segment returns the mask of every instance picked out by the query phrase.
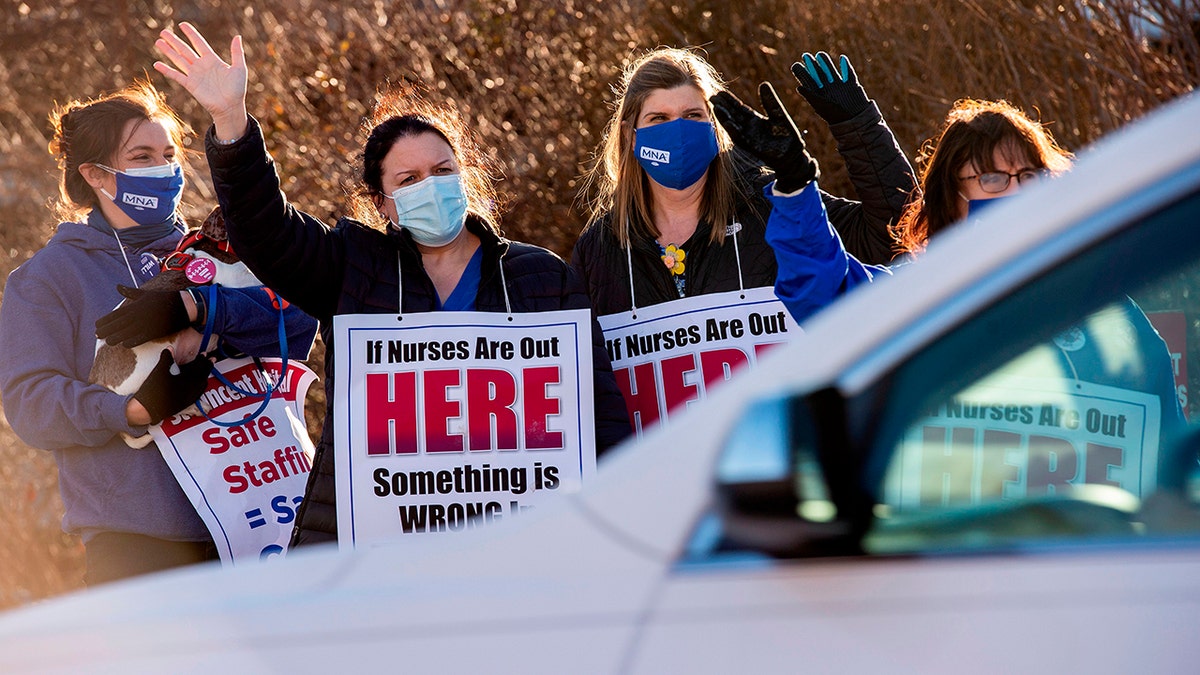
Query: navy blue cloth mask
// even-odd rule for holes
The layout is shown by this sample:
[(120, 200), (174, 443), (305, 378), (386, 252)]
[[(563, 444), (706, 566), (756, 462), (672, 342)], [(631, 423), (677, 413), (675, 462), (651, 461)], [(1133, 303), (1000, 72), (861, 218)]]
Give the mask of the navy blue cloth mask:
[(129, 169), (123, 172), (98, 164), (102, 168), (113, 173), (116, 179), (116, 195), (111, 195), (102, 190), (116, 205), (123, 212), (139, 225), (156, 225), (165, 223), (173, 218), (181, 199), (184, 181), (181, 165), (172, 162), (161, 166), (138, 169)]
[(967, 221), (973, 222), (981, 217), (982, 213), (996, 205), (1012, 198), (1013, 195), (975, 200), (968, 200), (968, 206)]
[(703, 176), (718, 152), (715, 128), (712, 123), (679, 118), (673, 121), (635, 129), (635, 152), (640, 165), (654, 181), (667, 188), (681, 190), (691, 186)]

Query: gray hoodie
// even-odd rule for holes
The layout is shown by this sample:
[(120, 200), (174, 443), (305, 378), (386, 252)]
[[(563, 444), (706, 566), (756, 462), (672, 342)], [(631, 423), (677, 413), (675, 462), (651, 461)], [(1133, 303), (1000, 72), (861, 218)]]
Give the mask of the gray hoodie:
[(177, 231), (139, 250), (127, 250), (129, 267), (113, 234), (81, 223), (61, 223), (50, 243), (9, 275), (0, 310), (0, 390), (7, 419), (20, 438), (30, 446), (52, 451), (58, 464), (60, 491), (65, 505), (64, 530), (82, 535), (85, 541), (101, 531), (131, 532), (170, 540), (201, 541), (209, 538), (205, 527), (153, 444), (141, 450), (130, 449), (120, 438), (119, 431), (139, 435), (146, 429), (129, 426), (124, 414), (128, 398), (86, 382), (94, 357), (96, 320), (114, 308), (121, 299), (117, 284), (131, 285), (131, 274), (138, 274), (143, 251), (161, 256), (172, 251), (182, 235)]
[[(143, 434), (144, 427), (129, 427), (124, 412), (129, 399), (86, 381), (94, 359), (96, 320), (113, 309), (122, 298), (116, 285), (146, 281), (160, 258), (174, 250), (182, 235), (177, 231), (140, 248), (126, 245), (126, 255), (100, 214), (93, 211), (87, 223), (61, 223), (49, 244), (9, 275), (0, 310), (0, 391), (7, 420), (27, 445), (52, 451), (58, 464), (60, 489), (65, 506), (64, 530), (82, 535), (85, 541), (102, 531), (130, 532), (175, 541), (206, 541), (210, 536), (153, 443), (140, 451), (127, 447), (118, 433)], [(214, 317), (215, 332), (233, 349), (256, 356), (280, 356), (277, 313), (268, 294), (257, 287), (239, 288), (217, 287), (216, 306), (208, 308)], [(316, 321), (293, 306), (283, 311), (290, 359), (305, 359), (316, 335)]]

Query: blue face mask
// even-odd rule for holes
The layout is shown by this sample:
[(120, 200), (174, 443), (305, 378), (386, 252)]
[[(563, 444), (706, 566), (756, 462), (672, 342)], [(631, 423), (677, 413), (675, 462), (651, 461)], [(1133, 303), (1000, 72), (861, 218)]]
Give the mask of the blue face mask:
[(995, 197), (986, 199), (972, 200), (968, 200), (968, 207), (967, 220), (971, 222), (978, 220), (983, 212), (997, 204), (1002, 203), (1016, 195), (1009, 195), (1007, 196)]
[(705, 173), (718, 152), (715, 128), (711, 123), (680, 118), (673, 121), (635, 129), (635, 152), (640, 165), (654, 181), (667, 188), (681, 190), (695, 184)]
[(180, 203), (184, 184), (182, 169), (178, 163), (172, 162), (154, 167), (128, 169), (122, 172), (100, 164), (96, 165), (112, 173), (116, 178), (116, 196), (102, 189), (103, 194), (113, 201), (120, 210), (140, 225), (155, 225), (165, 223), (172, 219)]
[(431, 247), (439, 247), (448, 244), (455, 239), (464, 227), (466, 216), (466, 199), (459, 174), (426, 177), (415, 184), (396, 189), (391, 196), (396, 208), (398, 220), (394, 225), (408, 230), (417, 243)]

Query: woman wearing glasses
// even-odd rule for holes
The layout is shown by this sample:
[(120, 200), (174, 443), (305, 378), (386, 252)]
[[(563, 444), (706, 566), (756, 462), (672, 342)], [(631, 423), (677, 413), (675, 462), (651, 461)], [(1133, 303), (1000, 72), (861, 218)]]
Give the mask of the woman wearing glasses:
[(1048, 130), (1005, 101), (961, 100), (950, 110), (937, 142), (927, 141), (920, 154), (926, 159), (919, 183), (918, 198), (910, 203), (896, 228), (896, 238), (902, 250), (911, 254), (923, 251), (930, 238), (999, 199), (1010, 196), (1039, 177), (1065, 172), (1070, 167), (1072, 155), (1058, 146)]
[[(1059, 147), (1047, 129), (1007, 102), (966, 100), (953, 104), (936, 142), (926, 142), (920, 154), (924, 157), (919, 196), (909, 205), (895, 232), (900, 247), (919, 263), (919, 255), (932, 238), (960, 221), (975, 221), (980, 209), (1008, 198), (1038, 180), (1069, 171), (1073, 155)], [(1068, 395), (1088, 385), (1110, 402), (1143, 402), (1149, 394), (1158, 405), (1149, 405), (1147, 420), (1157, 420), (1157, 430), (1148, 425), (1141, 437), (1146, 458), (1155, 457), (1161, 444), (1186, 426), (1168, 347), (1134, 299), (1119, 293), (1112, 297), (1099, 287), (1095, 298), (1078, 298), (1084, 304), (1106, 299), (1106, 304), (1075, 319), (1063, 317), (1060, 331), (988, 377), (993, 384), (1007, 378), (1032, 391), (1035, 382), (1043, 382), (1045, 400), (1071, 400)], [(1069, 425), (1057, 432), (1064, 438), (1086, 435)], [(1084, 483), (1086, 472), (1081, 466), (1070, 484)], [(1040, 311), (1037, 298), (1027, 302), (1030, 312)], [(1076, 467), (1057, 465), (1056, 471), (1076, 471)], [(1094, 452), (1109, 452), (1102, 444)]]
[[(936, 143), (927, 142), (920, 155), (925, 158), (918, 198), (911, 203), (895, 230), (899, 247), (912, 257), (923, 252), (930, 238), (963, 220), (974, 220), (981, 208), (1010, 197), (1040, 178), (1062, 174), (1071, 168), (1072, 154), (1059, 147), (1048, 130), (1005, 101), (962, 100), (953, 105)], [(1049, 358), (1026, 358), (1005, 368), (1008, 376), (1033, 381), (1038, 378), (1048, 381), (1047, 392), (1060, 392), (1063, 380), (1106, 386), (1111, 400), (1143, 400), (1137, 397), (1148, 393), (1158, 399), (1158, 431), (1154, 438), (1167, 438), (1185, 424), (1175, 385), (1171, 357), (1162, 338), (1133, 299), (1122, 295), (1073, 324), (1066, 324), (1040, 348), (1029, 353)]]
[[(1013, 195), (1040, 178), (1063, 173), (1071, 167), (1072, 155), (1059, 146), (1045, 127), (1005, 101), (962, 100), (953, 106), (936, 141), (926, 142), (920, 155), (925, 158), (916, 199), (909, 204), (895, 231), (898, 246), (912, 260), (924, 250), (931, 238), (964, 220), (973, 220), (981, 209)], [(1065, 378), (1154, 396), (1158, 399), (1159, 436), (1165, 438), (1183, 425), (1183, 414), (1175, 388), (1172, 364), (1166, 345), (1144, 313), (1132, 299), (1122, 296), (1074, 324), (1066, 324), (1045, 343), (1047, 359), (1027, 359), (1007, 372), (1023, 378)], [(1137, 354), (1136, 363), (1128, 363), (1112, 356), (1116, 353)]]

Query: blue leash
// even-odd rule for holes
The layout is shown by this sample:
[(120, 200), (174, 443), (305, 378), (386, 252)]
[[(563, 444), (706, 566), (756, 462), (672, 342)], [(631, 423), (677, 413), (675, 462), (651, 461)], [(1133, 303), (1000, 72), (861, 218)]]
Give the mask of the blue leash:
[[(274, 296), (272, 300), (279, 312), (278, 329), (278, 339), (281, 349), (282, 364), (279, 379), (263, 394), (243, 390), (214, 368), (211, 373), (222, 383), (234, 391), (251, 398), (262, 398), (262, 401), (253, 414), (239, 421), (226, 423), (212, 418), (203, 408), (202, 397), (194, 404), (207, 421), (224, 428), (240, 426), (252, 421), (263, 413), (271, 398), (282, 382), (284, 382), (288, 371), (288, 354), (286, 329), (282, 299)], [(216, 283), (204, 287), (208, 309), (201, 345), (206, 346), (213, 333), (216, 303)]]

